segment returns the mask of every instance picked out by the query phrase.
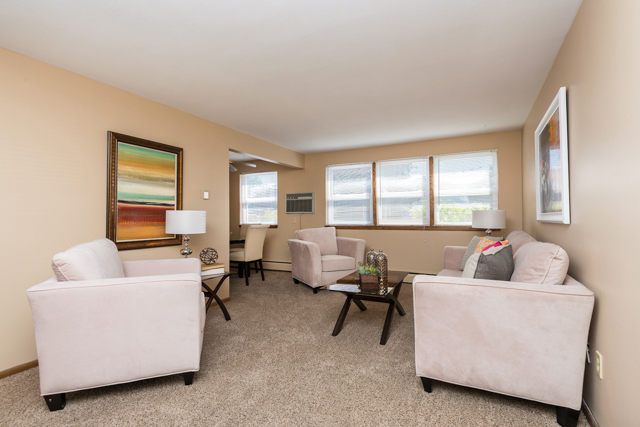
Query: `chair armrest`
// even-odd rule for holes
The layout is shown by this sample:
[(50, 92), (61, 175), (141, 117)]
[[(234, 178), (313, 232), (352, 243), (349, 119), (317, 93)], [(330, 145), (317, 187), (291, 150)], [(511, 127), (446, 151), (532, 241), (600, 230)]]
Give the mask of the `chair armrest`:
[(292, 276), (296, 279), (312, 287), (317, 287), (322, 286), (322, 266), (320, 249), (318, 245), (312, 242), (305, 241), (294, 239), (289, 239), (288, 244), (290, 249), (292, 262)]
[(201, 319), (201, 281), (199, 273), (174, 275), (63, 282), (52, 279), (26, 290), (34, 322), (40, 373), (41, 394), (46, 395), (118, 383), (167, 374), (198, 370), (200, 361)]
[(178, 259), (145, 260), (139, 261), (122, 261), (125, 277), (142, 277), (147, 276), (170, 275), (188, 273), (200, 274), (201, 268), (200, 260), (195, 258), (182, 258)]
[(445, 246), (444, 251), (444, 269), (453, 270), (460, 270), (460, 266), (463, 258), (466, 251), (467, 247), (463, 246)]
[(353, 257), (356, 261), (356, 267), (358, 262), (363, 262), (366, 242), (365, 240), (352, 238), (342, 237), (337, 237), (338, 253), (340, 255)]
[(421, 376), (510, 395), (573, 409), (580, 409), (587, 339), (594, 302), (593, 293), (570, 277), (560, 286), (421, 275), (413, 281), (416, 365), (417, 374)]

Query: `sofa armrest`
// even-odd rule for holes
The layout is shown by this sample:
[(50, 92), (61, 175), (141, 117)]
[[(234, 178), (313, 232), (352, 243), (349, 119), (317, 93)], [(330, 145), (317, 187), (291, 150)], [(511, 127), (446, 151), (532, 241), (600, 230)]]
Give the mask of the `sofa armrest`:
[(585, 287), (569, 277), (564, 285), (539, 285), (522, 283), (421, 275), (413, 281), (416, 365), (416, 375), (574, 409), (580, 409), (587, 339), (594, 302), (594, 294)]
[(466, 251), (467, 247), (463, 246), (445, 246), (444, 251), (444, 269), (453, 270), (460, 270), (460, 266), (463, 258)]
[(199, 273), (174, 275), (63, 282), (52, 279), (26, 290), (34, 322), (40, 373), (41, 394), (45, 395), (72, 391), (199, 369), (201, 337), (201, 281)]
[(290, 249), (292, 262), (292, 277), (312, 287), (317, 287), (322, 286), (322, 266), (320, 249), (318, 245), (312, 242), (305, 241), (294, 239), (289, 239), (288, 244)]
[(352, 238), (342, 237), (337, 237), (338, 253), (340, 255), (352, 257), (356, 260), (356, 267), (358, 262), (363, 262), (366, 242), (365, 240)]
[(147, 276), (170, 275), (188, 273), (200, 274), (201, 270), (201, 264), (199, 259), (195, 258), (181, 258), (177, 259), (144, 260), (140, 261), (122, 261), (125, 277), (142, 277)]

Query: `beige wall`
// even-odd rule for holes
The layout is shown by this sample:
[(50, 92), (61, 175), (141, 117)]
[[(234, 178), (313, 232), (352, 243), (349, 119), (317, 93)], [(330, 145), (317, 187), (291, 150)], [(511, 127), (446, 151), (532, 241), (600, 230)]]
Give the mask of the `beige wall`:
[[(604, 355), (604, 380), (597, 379), (594, 363), (587, 365), (584, 396), (601, 426), (623, 426), (640, 425), (640, 416), (637, 406), (640, 396), (640, 280), (637, 267), (638, 245), (637, 221), (640, 204), (640, 169), (637, 162), (640, 157), (640, 50), (637, 45), (640, 38), (640, 2), (633, 0), (585, 0), (561, 49), (523, 128), (523, 195), (524, 229), (538, 239), (557, 243), (567, 250), (571, 260), (570, 273), (596, 293), (596, 305), (589, 337), (593, 359), (597, 349)], [(534, 131), (561, 86), (567, 86), (568, 101), (571, 225), (541, 223), (536, 220), (534, 150)]]
[[(210, 246), (218, 250), (222, 262), (228, 263), (228, 152), (229, 148), (269, 154), (274, 160), (299, 167), (304, 165), (304, 156), (185, 113), (9, 51), (0, 49), (0, 191), (2, 198), (0, 213), (4, 243), (0, 250), (2, 265), (0, 308), (0, 371), (36, 359), (33, 325), (25, 290), (52, 276), (50, 262), (53, 255), (76, 244), (104, 237), (106, 233), (107, 131), (114, 131), (184, 148), (184, 209), (207, 210), (207, 234), (192, 236), (191, 245), (196, 255), (203, 247)], [(123, 251), (120, 256), (125, 260), (179, 257), (179, 246)], [(202, 200), (202, 192), (205, 188), (211, 192), (211, 200)], [(228, 287), (219, 292), (223, 298), (228, 295)]]
[[(237, 232), (239, 217), (239, 173), (273, 170), (278, 170), (278, 228), (269, 230), (265, 244), (264, 260), (290, 263), (290, 255), (286, 239), (295, 238), (295, 231), (299, 228), (300, 215), (284, 214), (285, 193), (315, 191), (316, 202), (315, 213), (302, 215), (302, 228), (321, 227), (325, 225), (325, 169), (327, 165), (393, 159), (462, 152), (494, 149), (498, 149), (499, 189), (499, 208), (507, 211), (507, 228), (505, 234), (522, 227), (521, 168), (521, 131), (512, 131), (395, 145), (373, 148), (306, 155), (304, 170), (296, 170), (259, 161), (257, 169), (237, 165), (238, 172), (230, 174), (230, 222), (232, 231)], [(338, 235), (361, 238), (367, 240), (367, 247), (382, 248), (389, 256), (391, 268), (424, 273), (437, 273), (443, 266), (443, 250), (446, 245), (467, 245), (473, 235), (483, 235), (476, 232), (452, 231), (343, 230), (339, 230)]]

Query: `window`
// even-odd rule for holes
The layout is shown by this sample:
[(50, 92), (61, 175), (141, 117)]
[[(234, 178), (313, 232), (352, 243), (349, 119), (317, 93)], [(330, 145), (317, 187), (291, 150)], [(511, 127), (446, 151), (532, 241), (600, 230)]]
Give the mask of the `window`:
[(447, 227), (470, 229), (472, 210), (498, 209), (498, 170), (496, 150), (395, 160), (356, 164), (328, 166), (326, 170), (327, 208), (327, 224), (341, 226), (379, 226), (412, 229)]
[(373, 195), (372, 163), (363, 163), (343, 165), (328, 166), (326, 170), (326, 179), (327, 225), (373, 225), (372, 203)]
[(240, 180), (240, 224), (266, 224), (277, 225), (277, 172), (269, 172), (246, 174), (242, 174)]
[(376, 162), (377, 196), (377, 225), (429, 225), (429, 158)]
[(491, 209), (498, 209), (497, 190), (498, 185), (497, 158), (497, 151), (490, 151), (449, 155), (434, 156), (434, 177), (435, 225), (471, 225), (472, 210)]

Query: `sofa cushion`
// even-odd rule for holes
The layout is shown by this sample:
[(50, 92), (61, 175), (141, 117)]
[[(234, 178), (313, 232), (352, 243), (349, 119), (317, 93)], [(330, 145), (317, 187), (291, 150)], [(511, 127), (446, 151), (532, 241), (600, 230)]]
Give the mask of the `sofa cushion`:
[(464, 271), (443, 269), (437, 275), (437, 276), (450, 277), (461, 277)]
[(479, 236), (474, 236), (468, 246), (462, 259), (459, 269), (460, 271), (464, 270), (466, 263), (469, 258), (474, 252), (478, 244), (483, 237), (495, 241), (502, 241), (503, 237)]
[(514, 254), (514, 272), (510, 281), (537, 284), (563, 285), (569, 266), (569, 258), (565, 250), (554, 244), (534, 241), (524, 245)]
[(519, 231), (514, 231), (509, 234), (507, 238), (512, 246), (514, 256), (522, 246), (528, 243), (537, 241), (535, 239), (523, 231), (517, 230)]
[(354, 258), (346, 256), (338, 255), (326, 255), (321, 257), (322, 269), (323, 272), (339, 271), (346, 270), (352, 270), (356, 268), (356, 263)]
[(490, 280), (494, 280), (509, 281), (514, 270), (514, 262), (512, 253), (512, 249), (510, 245), (501, 245), (486, 249), (482, 252), (476, 253), (469, 258), (461, 277)]
[(69, 281), (92, 280), (119, 278), (125, 277), (121, 260), (115, 243), (108, 239), (104, 238), (95, 240), (91, 242), (77, 245), (63, 252), (54, 255), (52, 262), (52, 268), (58, 281)]
[(296, 237), (300, 240), (316, 243), (319, 247), (321, 255), (338, 255), (338, 248), (335, 227), (320, 227), (322, 228), (305, 229), (296, 231)]

